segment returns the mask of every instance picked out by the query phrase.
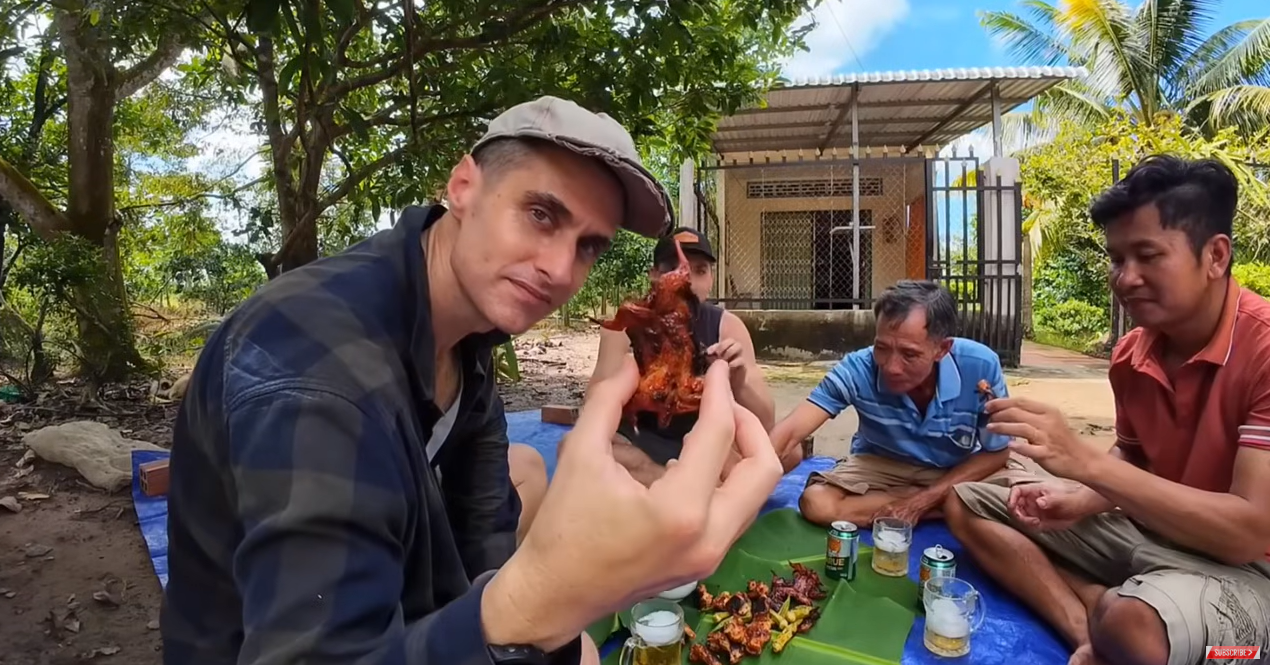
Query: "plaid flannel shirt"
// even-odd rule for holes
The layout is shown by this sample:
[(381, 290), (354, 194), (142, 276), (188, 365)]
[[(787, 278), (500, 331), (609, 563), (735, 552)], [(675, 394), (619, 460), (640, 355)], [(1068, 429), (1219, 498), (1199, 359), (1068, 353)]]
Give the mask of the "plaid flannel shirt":
[(480, 621), (480, 594), (488, 575), (512, 554), (520, 505), (508, 474), (506, 424), (491, 365), (491, 347), (507, 338), (498, 332), (470, 337), (460, 344), (464, 380), (459, 413), (445, 445), (430, 464), (424, 447), (442, 413), (433, 403), (434, 347), (421, 233), (445, 211), (441, 208), (408, 208), (396, 226), (333, 256), (279, 276), (233, 312), (206, 342), (175, 424), (169, 500), (169, 575), (161, 617), (165, 664), (174, 665), (274, 665), (303, 663), (481, 665), (490, 663)]

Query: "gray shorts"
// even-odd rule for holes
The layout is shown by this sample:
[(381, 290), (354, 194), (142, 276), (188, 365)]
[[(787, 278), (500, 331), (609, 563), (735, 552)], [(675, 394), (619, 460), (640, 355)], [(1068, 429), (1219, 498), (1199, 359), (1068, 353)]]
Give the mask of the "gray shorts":
[(990, 483), (963, 483), (953, 488), (968, 508), (983, 518), (1014, 526), (1052, 556), (1099, 584), (1116, 589), (1119, 595), (1139, 599), (1154, 608), (1166, 625), (1170, 648), (1169, 665), (1198, 665), (1206, 662), (1206, 645), (1270, 647), (1270, 562), (1263, 561), (1239, 567), (1229, 566), (1199, 555), (1177, 549), (1117, 511), (1088, 517), (1066, 531), (1038, 532), (1027, 530), (1014, 521), (1008, 507), (1009, 488)]

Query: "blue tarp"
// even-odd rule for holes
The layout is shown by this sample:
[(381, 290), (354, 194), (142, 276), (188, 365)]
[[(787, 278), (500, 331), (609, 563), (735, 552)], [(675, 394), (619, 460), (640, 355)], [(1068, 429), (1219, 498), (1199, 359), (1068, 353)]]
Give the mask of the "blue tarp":
[[(986, 578), (972, 563), (941, 522), (922, 523), (915, 531), (910, 574), (916, 579), (920, 551), (937, 543), (955, 552), (958, 558), (958, 576), (968, 581), (982, 592), (988, 616), (979, 631), (972, 637), (972, 654), (957, 660), (970, 665), (1065, 665), (1070, 653), (1057, 635), (1001, 588)], [(167, 568), (166, 499), (145, 497), (140, 491), (136, 468), (143, 463), (164, 457), (166, 452), (133, 452), (133, 496), (140, 527), (161, 584), (166, 585)], [(539, 410), (508, 413), (509, 440), (530, 445), (543, 454), (550, 477), (555, 472), (557, 444), (569, 428), (540, 422)], [(764, 511), (788, 507), (797, 508), (798, 498), (807, 477), (812, 471), (827, 469), (834, 461), (823, 456), (806, 460), (783, 479), (765, 505)], [(919, 617), (910, 633), (902, 661), (903, 665), (934, 665), (948, 661), (931, 655), (922, 644), (923, 619)], [(871, 536), (867, 530), (862, 534), (865, 544), (871, 544)], [(611, 642), (602, 650), (606, 653), (616, 645)]]

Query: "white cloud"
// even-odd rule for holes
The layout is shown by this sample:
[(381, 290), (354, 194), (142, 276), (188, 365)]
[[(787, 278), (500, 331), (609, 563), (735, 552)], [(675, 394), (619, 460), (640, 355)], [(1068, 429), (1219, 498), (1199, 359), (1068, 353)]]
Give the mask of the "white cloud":
[(831, 75), (842, 69), (860, 69), (857, 58), (862, 59), (891, 31), (908, 16), (910, 9), (908, 0), (824, 0), (816, 8), (798, 20), (795, 25), (804, 26), (814, 19), (816, 25), (806, 38), (807, 51), (798, 53), (784, 63), (782, 74), (790, 78), (799, 78)]

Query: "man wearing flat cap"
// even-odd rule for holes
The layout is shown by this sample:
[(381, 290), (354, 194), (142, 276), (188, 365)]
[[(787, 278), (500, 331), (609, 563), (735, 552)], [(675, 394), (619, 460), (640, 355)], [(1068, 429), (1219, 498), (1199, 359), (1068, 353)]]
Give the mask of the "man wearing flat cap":
[[(169, 665), (272, 665), (308, 663), (446, 665), (553, 665), (597, 658), (582, 629), (620, 604), (648, 593), (647, 585), (681, 584), (706, 570), (760, 507), (738, 492), (707, 507), (737, 524), (700, 533), (667, 532), (656, 511), (685, 499), (637, 495), (618, 482), (587, 486), (609, 468), (591, 452), (608, 449), (608, 429), (634, 385), (634, 369), (602, 388), (572, 436), (563, 446), (556, 475), (528, 536), (517, 546), (521, 500), (511, 481), (505, 417), (491, 365), (493, 347), (526, 330), (572, 298), (621, 227), (654, 238), (671, 226), (670, 198), (641, 164), (631, 136), (613, 119), (558, 98), (546, 97), (510, 108), (491, 122), (485, 136), (452, 168), (443, 205), (406, 208), (394, 228), (272, 280), (232, 313), (206, 342), (174, 426), (169, 503), (169, 572), (161, 618), (164, 659)], [(703, 445), (717, 447), (720, 462), (735, 442), (767, 438), (729, 410), (701, 433)], [(760, 449), (751, 445), (748, 483), (775, 484), (780, 472)], [(642, 524), (647, 537), (633, 544), (607, 534)], [(718, 466), (698, 472), (702, 486), (714, 487)], [(726, 379), (715, 379), (715, 401), (728, 400)], [(711, 556), (666, 553), (687, 544)], [(688, 491), (695, 476), (685, 475), (679, 491)]]

